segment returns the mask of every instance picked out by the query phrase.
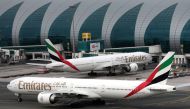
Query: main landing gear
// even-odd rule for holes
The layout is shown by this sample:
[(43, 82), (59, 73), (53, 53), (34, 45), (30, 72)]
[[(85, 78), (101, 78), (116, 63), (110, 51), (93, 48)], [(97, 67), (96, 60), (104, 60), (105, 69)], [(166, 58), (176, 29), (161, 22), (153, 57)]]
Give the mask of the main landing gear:
[(146, 70), (147, 69), (145, 63), (143, 66), (143, 70)]
[(89, 76), (97, 76), (97, 73), (93, 72), (95, 71), (90, 71), (92, 72), (88, 73)]
[(108, 68), (109, 74), (108, 72), (107, 76), (116, 76), (115, 69), (116, 68), (110, 67)]
[(106, 102), (104, 100), (100, 99), (97, 99), (93, 100), (93, 103), (97, 105), (105, 105)]
[(17, 100), (18, 102), (22, 102), (23, 101), (21, 97), (21, 94), (15, 93), (15, 96), (17, 96)]
[[(106, 75), (109, 76), (116, 76), (115, 69), (116, 68), (110, 67), (106, 69), (110, 72)], [(88, 73), (89, 76), (97, 76), (97, 73), (93, 72), (95, 71), (90, 71), (92, 72)]]

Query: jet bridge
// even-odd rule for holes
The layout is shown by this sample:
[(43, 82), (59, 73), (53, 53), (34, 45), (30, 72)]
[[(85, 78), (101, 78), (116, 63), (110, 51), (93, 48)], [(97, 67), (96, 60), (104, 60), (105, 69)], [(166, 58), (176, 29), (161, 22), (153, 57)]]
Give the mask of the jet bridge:
[(24, 50), (22, 49), (18, 50), (8, 49), (0, 49), (0, 64), (10, 64), (20, 62), (20, 61), (25, 59)]

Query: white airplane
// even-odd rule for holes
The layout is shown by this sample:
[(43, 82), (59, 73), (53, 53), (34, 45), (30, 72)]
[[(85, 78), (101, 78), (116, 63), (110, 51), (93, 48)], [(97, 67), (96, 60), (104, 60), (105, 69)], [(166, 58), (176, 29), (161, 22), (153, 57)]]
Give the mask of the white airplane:
[(97, 74), (92, 71), (99, 71), (97, 70), (106, 71), (104, 70), (109, 71), (110, 76), (111, 75), (115, 74), (115, 70), (119, 70), (124, 73), (125, 72), (133, 71), (137, 71), (138, 69), (138, 65), (144, 65), (144, 68), (142, 69), (145, 69), (146, 65), (152, 61), (152, 58), (150, 54), (142, 52), (124, 53), (107, 55), (101, 56), (89, 57), (83, 58), (69, 59), (67, 60), (63, 58), (63, 57), (58, 50), (57, 50), (49, 39), (46, 39), (45, 42), (49, 52), (52, 63), (44, 65), (45, 64), (39, 64), (29, 63), (27, 64), (34, 65), (40, 65), (44, 66), (48, 69), (59, 70), (57, 71), (74, 72), (83, 72), (90, 71), (92, 72), (88, 74), (91, 75)]
[(44, 104), (52, 104), (57, 103), (60, 99), (58, 98), (74, 98), (83, 99), (81, 98), (90, 99), (95, 99), (98, 101), (103, 101), (102, 99), (106, 98), (113, 99), (132, 99), (142, 97), (146, 97), (151, 95), (158, 94), (165, 92), (171, 92), (176, 90), (175, 86), (166, 85), (167, 79), (170, 71), (174, 56), (175, 52), (169, 52), (153, 71), (147, 79), (147, 80), (143, 81), (137, 80), (133, 81), (125, 80), (108, 80), (88, 79), (84, 79), (62, 78), (57, 78), (35, 77), (24, 77), (13, 80), (7, 85), (7, 88), (18, 96), (18, 101), (21, 102), (22, 100), (21, 95), (24, 94), (38, 94), (38, 95), (37, 99), (39, 103)]

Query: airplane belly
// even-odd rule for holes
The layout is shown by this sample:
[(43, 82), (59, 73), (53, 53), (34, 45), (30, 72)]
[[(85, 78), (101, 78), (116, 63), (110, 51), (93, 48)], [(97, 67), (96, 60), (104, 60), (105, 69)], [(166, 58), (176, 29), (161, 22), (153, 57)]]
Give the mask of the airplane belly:
[(108, 98), (117, 99), (121, 99), (125, 97), (127, 93), (128, 94), (130, 92), (122, 91), (105, 91), (104, 94), (103, 92), (101, 96), (104, 98)]
[(106, 92), (101, 94), (102, 97), (105, 98), (118, 99), (136, 99), (146, 97), (151, 95), (154, 93), (149, 93), (143, 92), (137, 93), (137, 94), (130, 97), (128, 97), (126, 98), (127, 94), (128, 96), (129, 91), (125, 92), (127, 91), (108, 91)]
[(55, 66), (57, 67), (53, 67), (52, 70), (59, 71), (64, 71), (64, 70), (63, 66)]

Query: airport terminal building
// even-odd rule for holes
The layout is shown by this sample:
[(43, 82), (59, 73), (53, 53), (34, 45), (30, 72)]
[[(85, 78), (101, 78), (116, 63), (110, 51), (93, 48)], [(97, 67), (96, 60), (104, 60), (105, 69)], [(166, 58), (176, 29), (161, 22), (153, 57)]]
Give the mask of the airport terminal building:
[(100, 39), (104, 40), (104, 44), (106, 48), (110, 48), (139, 46), (143, 46), (156, 45), (160, 44), (163, 52), (171, 51), (176, 51), (177, 53), (182, 54), (190, 53), (190, 0), (0, 0), (0, 46), (13, 46), (36, 45), (44, 44), (44, 39), (49, 38), (55, 43), (62, 43), (66, 46), (69, 42), (71, 46), (74, 38), (75, 44), (83, 39), (81, 37), (83, 32), (90, 32), (92, 35), (92, 40)]

